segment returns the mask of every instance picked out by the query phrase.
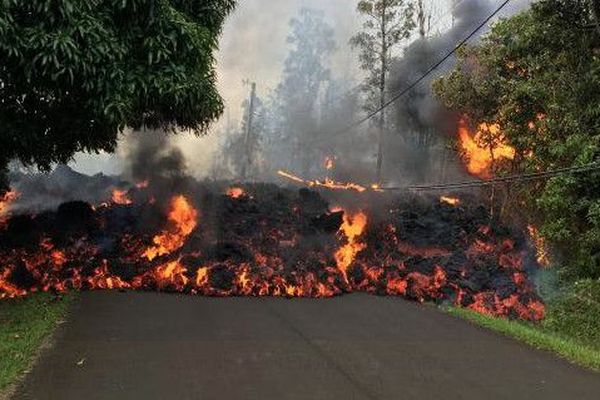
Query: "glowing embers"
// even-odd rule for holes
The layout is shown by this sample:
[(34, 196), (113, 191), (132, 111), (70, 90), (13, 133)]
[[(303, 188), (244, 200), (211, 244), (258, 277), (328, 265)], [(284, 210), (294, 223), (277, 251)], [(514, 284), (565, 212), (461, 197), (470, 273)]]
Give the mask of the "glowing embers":
[(239, 187), (232, 187), (228, 189), (226, 193), (227, 195), (228, 196), (234, 199), (238, 199), (243, 197), (247, 195), (246, 194), (245, 190)]
[(475, 300), (466, 307), (481, 314), (493, 316), (510, 316), (525, 320), (538, 321), (544, 318), (545, 314), (545, 305), (538, 300), (531, 299), (524, 303), (516, 293), (503, 299), (495, 293), (489, 291), (475, 294), (473, 298)]
[(159, 235), (155, 236), (153, 240), (154, 245), (150, 247), (144, 252), (143, 257), (151, 261), (158, 257), (169, 254), (183, 247), (187, 238), (193, 231), (196, 227), (198, 222), (198, 212), (184, 196), (179, 195), (174, 197), (171, 201), (170, 210), (168, 216), (170, 227)]
[(441, 196), (440, 199), (440, 203), (452, 206), (456, 206), (460, 205), (461, 202), (459, 198), (452, 197), (448, 196)]
[(528, 230), (531, 240), (535, 247), (536, 251), (536, 257), (537, 261), (541, 266), (548, 267), (551, 263), (548, 249), (545, 238), (541, 235), (538, 229), (534, 225), (529, 225)]
[(9, 215), (9, 211), (11, 206), (19, 197), (19, 193), (13, 190), (7, 192), (2, 196), (0, 198), (0, 229), (2, 229), (5, 225)]
[(467, 160), (467, 169), (469, 173), (483, 179), (488, 179), (493, 177), (493, 173), (492, 169), (494, 162), (504, 159), (511, 160), (515, 158), (516, 152), (514, 148), (507, 144), (498, 124), (489, 124), (483, 123), (479, 125), (477, 132), (473, 133), (469, 131), (467, 120), (463, 118), (460, 120), (458, 129), (460, 144)]
[(119, 205), (129, 205), (133, 204), (133, 202), (129, 195), (128, 191), (120, 189), (114, 189), (111, 195), (111, 199), (112, 203)]
[(336, 157), (334, 156), (327, 156), (324, 163), (324, 166), (327, 171), (330, 171), (334, 169), (335, 167), (336, 161)]
[(370, 189), (355, 183), (346, 183), (336, 182), (327, 177), (324, 181), (314, 180), (306, 180), (290, 173), (282, 170), (278, 171), (278, 175), (282, 177), (297, 183), (305, 185), (312, 188), (324, 188), (332, 190), (336, 190), (355, 191), (361, 193), (366, 191)]

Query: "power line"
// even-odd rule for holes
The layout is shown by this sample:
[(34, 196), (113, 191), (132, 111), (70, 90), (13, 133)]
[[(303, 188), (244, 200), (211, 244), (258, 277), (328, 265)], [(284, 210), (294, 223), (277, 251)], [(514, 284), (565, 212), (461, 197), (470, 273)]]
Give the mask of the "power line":
[(596, 163), (592, 163), (583, 166), (564, 168), (555, 170), (526, 174), (514, 175), (482, 181), (481, 180), (440, 184), (421, 185), (400, 187), (382, 187), (381, 190), (386, 191), (412, 191), (416, 192), (448, 190), (470, 188), (492, 186), (500, 183), (521, 182), (525, 182), (570, 174), (575, 174), (594, 171), (600, 171), (600, 164)]
[[(596, 171), (600, 171), (600, 163), (595, 162), (581, 166), (570, 167), (547, 171), (525, 174), (521, 174), (495, 178), (488, 180), (474, 180), (462, 182), (446, 183), (392, 187), (373, 187), (373, 190), (380, 192), (402, 192), (400, 191), (415, 192), (452, 190), (469, 188), (486, 187), (502, 183), (521, 182), (526, 182), (565, 175), (582, 173)], [(326, 185), (316, 185), (325, 188), (336, 189), (345, 188), (343, 189), (357, 190), (352, 187), (364, 188), (358, 192), (367, 191), (369, 186), (365, 185), (351, 184), (345, 184), (339, 183), (337, 187), (329, 187)], [(300, 184), (304, 184), (319, 181), (309, 181), (302, 178), (291, 175), (280, 174)]]
[(313, 142), (325, 141), (344, 134), (368, 121), (382, 112), (391, 105), (407, 94), (422, 82), (433, 72), (443, 64), (483, 28), (501, 11), (507, 6), (510, 0), (504, 0), (499, 7), (475, 28), (471, 33), (458, 43), (455, 47), (417, 79), (403, 90), (395, 95), (377, 109), (370, 113), (366, 116), (356, 121), (347, 127), (330, 135), (322, 137), (312, 141)]
[[(355, 91), (362, 89), (365, 83), (360, 83), (349, 89), (344, 93), (336, 96), (332, 99), (328, 99), (328, 101), (333, 102), (337, 102), (352, 95)], [(456, 8), (467, 0), (459, 0), (449, 11), (440, 16), (432, 23), (430, 28), (439, 28), (439, 23), (454, 12)]]

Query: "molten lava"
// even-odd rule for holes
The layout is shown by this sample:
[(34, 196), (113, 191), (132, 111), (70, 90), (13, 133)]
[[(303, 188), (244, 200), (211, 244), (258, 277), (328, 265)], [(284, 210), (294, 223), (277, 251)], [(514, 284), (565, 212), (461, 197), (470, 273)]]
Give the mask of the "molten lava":
[(153, 241), (154, 246), (149, 247), (142, 256), (151, 261), (160, 256), (166, 255), (183, 247), (187, 238), (197, 226), (198, 213), (191, 204), (185, 197), (180, 195), (173, 198), (171, 202), (171, 208), (168, 215), (168, 219), (172, 225), (170, 229), (154, 237)]
[(112, 193), (111, 200), (114, 204), (123, 205), (129, 205), (133, 204), (133, 202), (129, 196), (129, 194), (126, 190), (114, 189)]
[(462, 119), (459, 123), (459, 136), (461, 147), (465, 154), (468, 162), (467, 167), (469, 173), (483, 179), (488, 179), (492, 178), (493, 174), (492, 168), (495, 161), (503, 159), (507, 159), (511, 160), (515, 158), (516, 152), (514, 148), (507, 144), (498, 124), (489, 124), (483, 123), (479, 125), (478, 131), (474, 134), (469, 131), (468, 125), (466, 119)]
[[(364, 209), (359, 212), (329, 209), (329, 205), (317, 192), (288, 190), (270, 186), (254, 190), (252, 185), (246, 185), (244, 201), (229, 201), (222, 196), (223, 187), (196, 189), (202, 208), (202, 230), (197, 230), (200, 213), (186, 196), (175, 195), (168, 206), (163, 228), (150, 229), (161, 211), (160, 206), (149, 200), (129, 205), (111, 204), (96, 208), (81, 202), (66, 203), (56, 212), (20, 217), (0, 232), (0, 298), (20, 297), (38, 291), (98, 290), (111, 289), (164, 291), (210, 296), (267, 296), (324, 298), (354, 292), (399, 296), (420, 302), (451, 303), (493, 315), (534, 320), (544, 318), (544, 307), (530, 278), (534, 265), (529, 265), (531, 250), (522, 236), (512, 237), (510, 229), (488, 225), (489, 216), (478, 207), (466, 203), (450, 210), (435, 199), (407, 199), (386, 209)], [(151, 199), (150, 190), (139, 197)]]
[(458, 206), (460, 203), (460, 199), (452, 197), (447, 196), (443, 196), (439, 199), (441, 203), (453, 206)]
[(230, 198), (237, 199), (242, 197), (246, 194), (245, 193), (244, 189), (237, 187), (232, 187), (227, 190), (227, 196), (232, 197)]

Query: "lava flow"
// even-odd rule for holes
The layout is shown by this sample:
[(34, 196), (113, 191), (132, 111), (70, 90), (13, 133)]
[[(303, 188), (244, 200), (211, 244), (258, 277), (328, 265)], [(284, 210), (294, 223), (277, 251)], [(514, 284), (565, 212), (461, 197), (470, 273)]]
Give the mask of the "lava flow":
[(82, 202), (65, 203), (54, 212), (10, 217), (0, 232), (0, 298), (20, 297), (36, 291), (62, 292), (70, 290), (150, 290), (212, 296), (328, 297), (354, 292), (399, 296), (416, 301), (452, 304), (484, 313), (537, 321), (544, 316), (544, 307), (529, 276), (539, 267), (535, 250), (526, 233), (488, 224), (490, 219), (485, 208), (463, 203), (459, 207), (435, 198), (399, 198), (393, 203), (367, 207), (358, 211), (332, 210), (319, 193), (305, 188), (295, 191), (271, 185), (245, 185), (243, 192), (205, 185), (197, 187), (185, 194), (174, 194), (164, 207), (160, 201), (137, 201), (154, 198), (150, 187), (133, 187), (134, 193), (125, 193), (119, 198), (136, 199), (133, 203), (112, 201), (99, 208)]
[(171, 202), (171, 206), (168, 218), (172, 226), (166, 231), (154, 237), (153, 241), (154, 245), (150, 247), (142, 255), (151, 261), (160, 256), (168, 254), (182, 247), (185, 243), (186, 239), (196, 227), (197, 223), (198, 213), (184, 196), (175, 196)]

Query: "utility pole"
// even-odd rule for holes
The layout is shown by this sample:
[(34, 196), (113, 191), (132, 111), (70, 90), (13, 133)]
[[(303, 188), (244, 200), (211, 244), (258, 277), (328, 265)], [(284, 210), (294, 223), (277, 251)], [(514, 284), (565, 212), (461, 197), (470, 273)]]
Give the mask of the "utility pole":
[(251, 148), (252, 130), (255, 104), (256, 100), (256, 84), (254, 81), (251, 85), (251, 91), (249, 103), (247, 119), (245, 136), (244, 147), (245, 154), (244, 155), (245, 159), (243, 164), (242, 175), (242, 179), (246, 181), (249, 170), (252, 164), (252, 150)]

